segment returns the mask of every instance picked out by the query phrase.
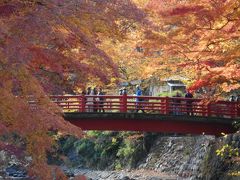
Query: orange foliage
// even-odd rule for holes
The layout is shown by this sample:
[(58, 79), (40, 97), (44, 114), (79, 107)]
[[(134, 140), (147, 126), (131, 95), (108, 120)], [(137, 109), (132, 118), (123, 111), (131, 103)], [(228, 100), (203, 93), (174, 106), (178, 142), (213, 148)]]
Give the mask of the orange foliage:
[[(0, 133), (9, 132), (16, 132), (27, 139), (27, 152), (33, 156), (33, 167), (31, 171), (32, 175), (45, 179), (51, 179), (53, 172), (58, 173), (55, 167), (48, 168), (45, 153), (54, 143), (54, 138), (48, 135), (48, 131), (56, 130), (60, 133), (70, 133), (81, 137), (81, 131), (63, 120), (60, 109), (51, 103), (46, 95), (62, 93), (63, 90), (71, 91), (79, 87), (84, 87), (90, 81), (100, 81), (105, 84), (111, 83), (117, 79), (120, 73), (122, 79), (128, 80), (146, 77), (151, 75), (168, 76), (176, 73), (186, 75), (195, 82), (192, 87), (193, 90), (203, 86), (217, 87), (219, 91), (229, 92), (239, 88), (240, 71), (239, 58), (239, 32), (240, 2), (236, 0), (222, 0), (218, 2), (209, 0), (187, 0), (183, 1), (175, 0), (124, 0), (79, 1), (39, 0), (8, 0), (0, 2)], [(30, 97), (35, 103), (34, 108), (28, 104)], [(64, 178), (60, 173), (58, 179)]]
[[(149, 66), (156, 67), (152, 74), (160, 72), (163, 74), (168, 71), (172, 74), (181, 74), (193, 80), (193, 84), (192, 89), (209, 86), (215, 87), (217, 93), (225, 92), (229, 92), (240, 88), (239, 81), (240, 77), (239, 50), (240, 46), (239, 42), (240, 38), (240, 34), (239, 30), (240, 24), (240, 2), (237, 0), (224, 0), (218, 1), (204, 0), (192, 1), (188, 0), (184, 1), (172, 0), (168, 1), (162, 0), (149, 0), (145, 7), (145, 12), (151, 12), (151, 16), (148, 17), (158, 28), (146, 31), (145, 39), (142, 40), (142, 45), (146, 55), (151, 58)], [(153, 56), (156, 51), (163, 52), (156, 58)], [(162, 68), (166, 66), (169, 68)]]
[[(91, 79), (96, 79), (106, 84), (118, 77), (118, 67), (112, 58), (101, 48), (100, 44), (110, 38), (117, 41), (125, 38), (126, 33), (128, 33), (128, 22), (141, 22), (144, 18), (144, 14), (130, 1), (121, 1), (117, 0), (109, 1), (65, 1), (51, 0), (47, 1), (41, 0), (36, 1), (30, 0), (8, 0), (0, 2), (0, 110), (0, 130), (1, 134), (7, 132), (15, 132), (21, 135), (27, 141), (26, 149), (29, 155), (33, 156), (33, 164), (30, 173), (33, 177), (37, 177), (41, 179), (52, 179), (53, 173), (59, 179), (64, 179), (63, 175), (54, 167), (50, 167), (46, 162), (46, 151), (51, 149), (55, 139), (47, 133), (56, 129), (57, 133), (65, 134), (69, 133), (81, 137), (81, 130), (63, 120), (61, 112), (55, 105), (51, 103), (46, 95), (62, 93), (63, 90), (72, 90), (79, 87), (84, 87)], [(34, 105), (29, 104), (30, 99)]]

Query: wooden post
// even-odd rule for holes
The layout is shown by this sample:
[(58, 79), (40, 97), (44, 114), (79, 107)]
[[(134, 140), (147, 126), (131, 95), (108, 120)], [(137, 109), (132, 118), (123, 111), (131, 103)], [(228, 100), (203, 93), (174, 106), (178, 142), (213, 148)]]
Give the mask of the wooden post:
[(207, 116), (210, 117), (212, 113), (211, 112), (211, 105), (212, 104), (208, 103), (207, 108)]
[(119, 107), (119, 111), (122, 112), (123, 112), (124, 107), (122, 106), (124, 106), (123, 103), (123, 95), (120, 95), (119, 98), (119, 104), (120, 102)]
[(230, 107), (231, 116), (232, 120), (234, 118), (236, 118), (237, 114), (237, 102), (231, 102), (231, 105), (227, 107)]
[(236, 112), (237, 110), (236, 114), (238, 115), (236, 115), (239, 119), (240, 117), (240, 102), (238, 101), (237, 100), (236, 107)]
[(169, 114), (170, 110), (169, 112), (169, 104), (170, 106), (169, 101), (169, 97), (165, 97), (165, 114)]
[(80, 112), (85, 112), (85, 103), (86, 105), (85, 99), (85, 95), (83, 95), (79, 97), (79, 103), (81, 110), (80, 108)]
[(127, 95), (125, 94), (123, 94), (122, 99), (122, 112), (127, 112)]

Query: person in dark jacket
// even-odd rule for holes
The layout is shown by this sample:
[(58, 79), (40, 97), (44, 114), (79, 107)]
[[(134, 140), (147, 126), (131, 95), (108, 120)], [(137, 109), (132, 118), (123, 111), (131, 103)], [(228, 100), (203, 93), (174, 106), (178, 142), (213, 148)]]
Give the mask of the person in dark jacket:
[(127, 95), (127, 90), (125, 86), (122, 91), (122, 95)]
[[(97, 112), (98, 110), (98, 106), (97, 97), (93, 97), (93, 112)], [(97, 89), (95, 86), (92, 90), (91, 95), (92, 95), (96, 96), (98, 93)]]
[(186, 94), (185, 93), (185, 98), (189, 98), (186, 100), (186, 106), (187, 114), (189, 115), (193, 115), (193, 107), (192, 102), (194, 102), (190, 99), (193, 98), (193, 94), (188, 90)]
[(121, 87), (119, 90), (119, 95), (123, 95), (123, 89)]
[(102, 88), (99, 88), (99, 91), (97, 95), (99, 96), (99, 106), (98, 111), (100, 112), (102, 112), (100, 111), (105, 112), (104, 107), (104, 102), (105, 98), (100, 96), (104, 96), (104, 92), (103, 92)]
[(173, 100), (173, 110), (174, 108), (173, 113), (175, 115), (181, 115), (181, 99), (177, 99), (181, 97), (182, 97), (180, 93), (178, 91), (175, 96), (172, 96), (176, 99)]
[(235, 101), (235, 97), (236, 96), (232, 95), (229, 100), (230, 102), (234, 102)]

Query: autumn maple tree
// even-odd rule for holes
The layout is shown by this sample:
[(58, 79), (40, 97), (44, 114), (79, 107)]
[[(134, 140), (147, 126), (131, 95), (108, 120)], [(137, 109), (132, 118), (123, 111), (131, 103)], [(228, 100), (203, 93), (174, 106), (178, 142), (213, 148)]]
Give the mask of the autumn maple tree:
[(145, 73), (147, 76), (156, 74), (162, 77), (170, 76), (174, 74), (180, 74), (190, 79), (192, 83), (191, 88), (196, 90), (202, 87), (214, 87), (214, 93), (219, 95), (224, 92), (230, 92), (239, 89), (240, 85), (239, 81), (240, 77), (239, 49), (240, 45), (240, 34), (239, 29), (240, 23), (240, 2), (237, 0), (221, 0), (213, 1), (207, 0), (193, 1), (187, 0), (183, 1), (177, 0), (166, 1), (162, 0), (150, 0), (145, 2), (143, 7), (144, 11), (148, 12), (148, 18), (155, 26), (145, 29), (145, 34), (141, 44), (144, 50), (143, 54), (144, 58), (149, 57), (148, 66), (153, 68), (146, 68)]
[[(32, 166), (30, 174), (45, 179), (51, 179), (53, 172), (58, 172), (59, 178), (64, 178), (55, 167), (47, 166), (46, 151), (51, 151), (51, 148), (54, 144), (54, 136), (49, 135), (49, 131), (57, 132), (56, 136), (63, 134), (70, 133), (77, 136), (81, 136), (81, 130), (64, 121), (61, 115), (61, 110), (52, 103), (46, 95), (62, 93), (63, 90), (70, 91), (80, 87), (84, 87), (88, 82), (93, 80), (100, 81), (107, 84), (115, 80), (119, 73), (117, 64), (100, 46), (102, 42), (107, 42), (109, 39), (113, 41), (121, 41), (125, 38), (126, 32), (129, 22), (141, 22), (144, 18), (144, 14), (130, 1), (86, 1), (82, 0), (74, 1), (44, 0), (6, 0), (0, 2), (0, 95), (0, 131), (1, 135), (14, 132), (20, 135), (26, 142), (26, 152), (33, 157)], [(34, 107), (28, 103), (34, 101)]]
[[(33, 165), (31, 169), (32, 174), (43, 179), (50, 179), (53, 171), (60, 172), (46, 163), (46, 151), (51, 151), (55, 136), (50, 136), (48, 132), (53, 131), (57, 132), (56, 136), (68, 133), (81, 137), (81, 130), (63, 120), (61, 110), (48, 99), (48, 94), (58, 94), (64, 91), (71, 92), (80, 88), (84, 88), (88, 83), (93, 81), (108, 84), (115, 83), (119, 77), (128, 81), (134, 79), (155, 76), (167, 77), (177, 73), (188, 77), (192, 82), (192, 88), (196, 89), (205, 86), (216, 87), (216, 93), (230, 92), (239, 88), (240, 71), (239, 58), (239, 32), (240, 2), (236, 0), (221, 0), (217, 1), (203, 0), (121, 0), (71, 0), (67, 1), (57, 0), (1, 0), (0, 5), (0, 122), (0, 134), (15, 132), (24, 138), (26, 142), (26, 152), (33, 157)], [(29, 103), (29, 98), (35, 103), (34, 109)]]

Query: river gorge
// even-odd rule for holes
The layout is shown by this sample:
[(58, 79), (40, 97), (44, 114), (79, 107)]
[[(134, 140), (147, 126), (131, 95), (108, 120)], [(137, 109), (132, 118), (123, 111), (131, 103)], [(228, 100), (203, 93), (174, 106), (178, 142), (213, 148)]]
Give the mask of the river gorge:
[[(240, 163), (239, 159), (240, 133), (231, 134), (220, 137), (202, 135), (198, 136), (189, 135), (169, 134), (126, 132), (90, 132), (88, 137), (80, 139), (70, 136), (65, 137), (59, 141), (59, 148), (56, 152), (48, 154), (48, 163), (51, 165), (56, 165), (60, 167), (69, 179), (76, 180), (80, 177), (85, 177), (90, 180), (199, 180), (237, 180), (240, 176)], [(32, 157), (28, 156), (22, 156), (20, 150), (8, 144), (7, 148), (0, 150), (0, 179), (30, 179), (27, 174), (27, 168), (31, 166)]]

